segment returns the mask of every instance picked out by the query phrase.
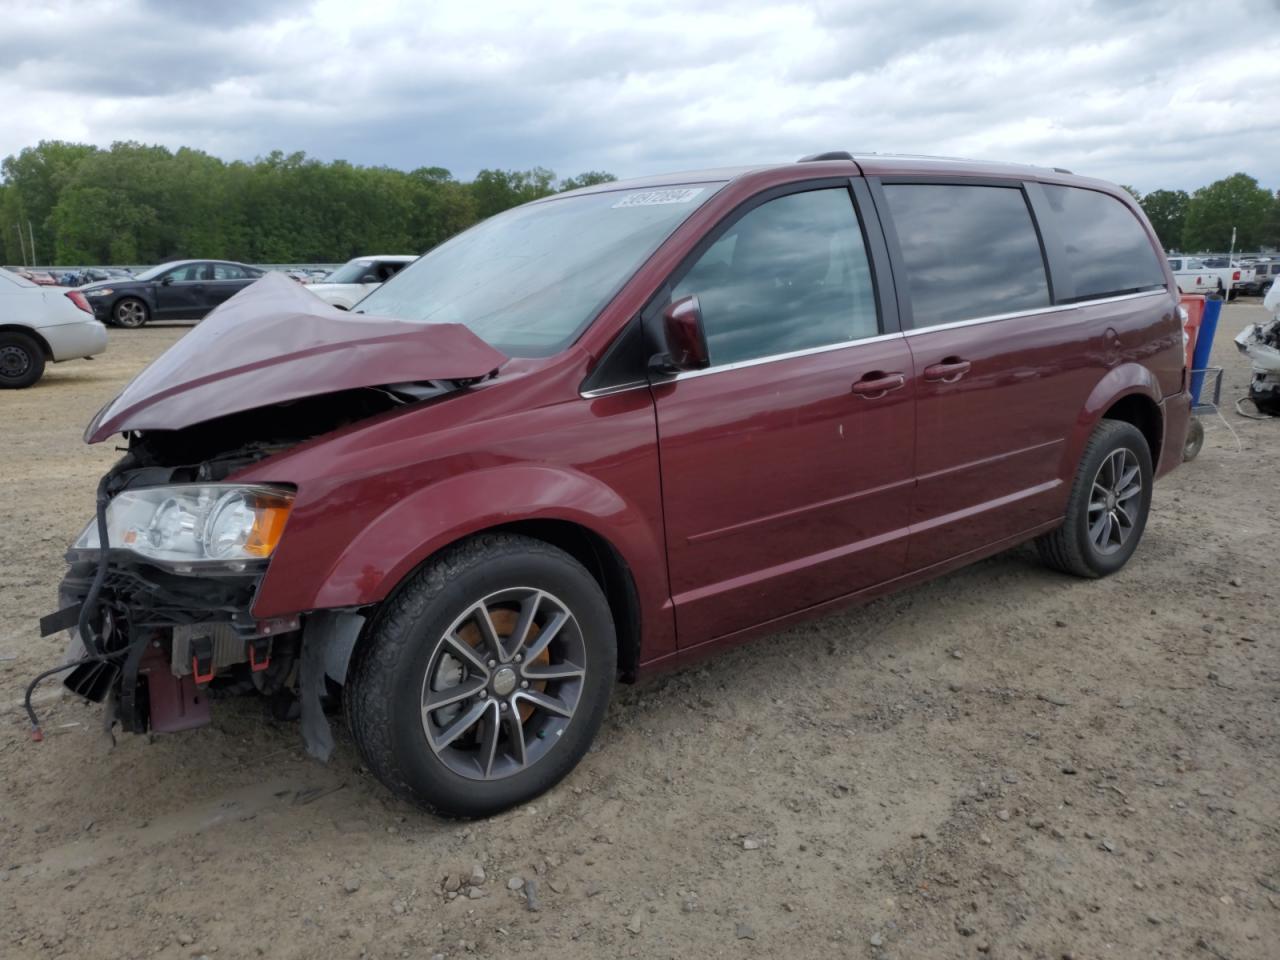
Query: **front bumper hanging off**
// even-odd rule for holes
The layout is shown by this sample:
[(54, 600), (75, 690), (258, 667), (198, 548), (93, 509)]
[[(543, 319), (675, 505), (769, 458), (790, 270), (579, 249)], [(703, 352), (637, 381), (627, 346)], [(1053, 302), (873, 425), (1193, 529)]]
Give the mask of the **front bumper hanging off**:
[[(42, 620), (42, 633), (72, 628), (66, 663), (79, 663), (63, 682), (74, 694), (106, 705), (108, 727), (118, 721), (125, 732), (175, 732), (209, 724), (211, 697), (256, 693), (297, 703), (307, 753), (325, 762), (335, 746), (324, 708), (331, 683), (342, 686), (353, 649), (365, 625), (367, 610), (324, 610), (268, 620), (256, 620), (250, 609), (264, 572), (201, 577), (175, 574), (125, 555), (112, 554), (97, 598), (90, 597), (98, 559), (74, 559), (59, 589), (62, 610)], [(85, 599), (93, 599), (87, 623), (101, 651), (87, 650), (76, 625)]]
[[(198, 690), (228, 669), (244, 663), (259, 690), (284, 682), (293, 659), (299, 617), (258, 622), (249, 610), (262, 573), (205, 577), (180, 576), (149, 564), (113, 554), (87, 620), (101, 649), (90, 652), (76, 627), (66, 656), (69, 663), (95, 653), (111, 656), (78, 665), (63, 682), (73, 692), (94, 702), (103, 702), (127, 732), (173, 732), (209, 722), (209, 702)], [(64, 625), (89, 597), (98, 568), (98, 559), (73, 560), (58, 593), (63, 611), (41, 624), (55, 627)], [(273, 671), (273, 654), (280, 653)]]

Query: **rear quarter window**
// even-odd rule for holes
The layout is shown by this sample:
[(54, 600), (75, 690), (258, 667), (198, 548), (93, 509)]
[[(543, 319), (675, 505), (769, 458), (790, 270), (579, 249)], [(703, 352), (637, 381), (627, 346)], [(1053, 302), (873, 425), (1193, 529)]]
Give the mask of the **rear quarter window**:
[(1128, 207), (1117, 199), (1104, 193), (1088, 189), (1045, 184), (1043, 188), (1065, 249), (1066, 264), (1071, 276), (1072, 301), (1164, 288), (1166, 281), (1160, 265), (1160, 257), (1138, 219)]

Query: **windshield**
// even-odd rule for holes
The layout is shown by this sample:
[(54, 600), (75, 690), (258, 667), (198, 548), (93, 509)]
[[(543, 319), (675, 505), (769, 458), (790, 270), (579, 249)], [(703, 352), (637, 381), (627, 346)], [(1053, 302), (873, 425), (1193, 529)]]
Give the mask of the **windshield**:
[(134, 279), (142, 281), (147, 281), (155, 279), (168, 270), (176, 265), (177, 262), (170, 262), (161, 264), (135, 275)]
[(335, 270), (325, 278), (324, 282), (339, 284), (357, 284), (362, 282), (367, 275), (374, 271), (374, 260), (360, 259), (350, 261)]
[(417, 321), (460, 323), (508, 356), (549, 356), (570, 343), (671, 232), (723, 184), (715, 183), (569, 196), (521, 206), (492, 217), (431, 251), (360, 301), (359, 312)]

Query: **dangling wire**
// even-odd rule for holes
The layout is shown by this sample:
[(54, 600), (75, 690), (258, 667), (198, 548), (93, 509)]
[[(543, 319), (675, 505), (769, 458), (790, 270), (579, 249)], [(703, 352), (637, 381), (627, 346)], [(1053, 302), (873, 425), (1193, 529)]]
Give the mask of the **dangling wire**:
[(78, 622), (78, 635), (88, 654), (82, 659), (47, 670), (37, 675), (28, 685), (24, 698), (24, 707), (31, 724), (31, 736), (33, 741), (39, 742), (43, 740), (43, 733), (31, 701), (36, 688), (45, 678), (89, 663), (110, 661), (127, 653), (128, 647), (109, 653), (104, 653), (101, 639), (92, 627), (91, 618), (108, 571), (109, 563), (108, 549), (109, 545), (106, 515), (110, 498), (107, 486), (110, 478), (108, 474), (103, 476), (98, 485), (96, 499), (96, 521), (99, 543), (98, 565), (91, 585), (82, 602)]
[(31, 724), (31, 736), (33, 741), (38, 742), (43, 741), (43, 735), (37, 715), (32, 704), (33, 693), (38, 685), (45, 679), (56, 674), (90, 663), (101, 662), (106, 662), (124, 655), (128, 652), (128, 647), (106, 654), (87, 656), (79, 660), (52, 668), (37, 675), (27, 686), (24, 698), (24, 707)]

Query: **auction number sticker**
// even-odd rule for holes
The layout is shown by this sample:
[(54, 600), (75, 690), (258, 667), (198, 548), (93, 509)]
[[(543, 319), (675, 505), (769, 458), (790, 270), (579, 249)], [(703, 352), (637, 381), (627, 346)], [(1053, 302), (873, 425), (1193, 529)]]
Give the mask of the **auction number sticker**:
[(700, 188), (677, 188), (652, 190), (629, 194), (611, 206), (615, 209), (620, 208), (656, 205), (689, 203), (705, 190)]

